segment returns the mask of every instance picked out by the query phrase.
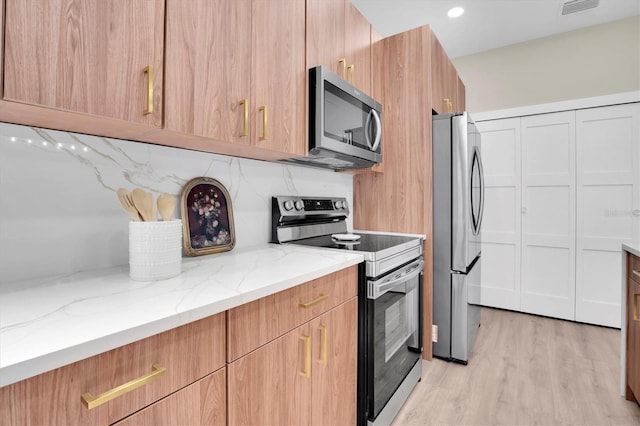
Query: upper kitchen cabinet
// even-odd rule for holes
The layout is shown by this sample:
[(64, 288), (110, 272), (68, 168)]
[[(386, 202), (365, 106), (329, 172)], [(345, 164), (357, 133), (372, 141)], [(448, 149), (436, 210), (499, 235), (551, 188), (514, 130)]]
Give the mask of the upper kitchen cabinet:
[(249, 143), (249, 113), (251, 93), (251, 0), (167, 0), (165, 110), (165, 123), (168, 130), (230, 142)]
[(162, 114), (164, 15), (164, 0), (113, 0), (91, 1), (65, 0), (6, 0), (4, 75), (4, 99), (23, 104), (41, 106), (52, 109), (76, 112), (155, 127), (162, 126)]
[(348, 0), (307, 0), (306, 16), (307, 34), (307, 52), (306, 60), (307, 68), (323, 65), (369, 95), (372, 88), (371, 59), (371, 25)]
[[(305, 155), (305, 4), (303, 0), (195, 0), (186, 2), (181, 0), (167, 0), (166, 72), (166, 129), (183, 135), (182, 143), (193, 141), (197, 148), (239, 156), (268, 159)], [(221, 141), (235, 144), (236, 149), (217, 143)], [(169, 133), (167, 139), (176, 133)], [(199, 140), (188, 137), (197, 136)]]
[(455, 68), (437, 38), (433, 35), (431, 38), (432, 42), (431, 49), (431, 61), (432, 65), (431, 69), (432, 81), (432, 107), (435, 112), (439, 114), (444, 114), (464, 111), (464, 105), (459, 105), (458, 94), (458, 76)]
[(457, 95), (456, 100), (454, 104), (456, 106), (456, 110), (460, 112), (466, 111), (466, 89), (464, 84), (458, 75), (457, 78)]
[[(3, 31), (0, 31), (0, 99), (3, 95), (3, 67), (4, 69), (3, 61), (4, 33)], [(4, 12), (5, 8), (4, 4), (4, 0), (0, 0), (0, 23), (4, 23)]]
[(305, 26), (305, 0), (252, 0), (252, 39), (251, 88), (252, 98), (250, 110), (251, 140), (254, 146), (298, 156), (306, 155), (306, 107)]

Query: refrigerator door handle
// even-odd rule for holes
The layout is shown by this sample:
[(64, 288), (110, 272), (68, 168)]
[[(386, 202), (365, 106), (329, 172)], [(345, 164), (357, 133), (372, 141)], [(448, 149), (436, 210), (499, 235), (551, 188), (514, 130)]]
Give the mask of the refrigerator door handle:
[(479, 233), (481, 229), (481, 226), (483, 218), (485, 199), (485, 187), (484, 172), (480, 150), (479, 148), (477, 154), (478, 158), (479, 172), (480, 180), (481, 198), (481, 202), (478, 222), (477, 227), (477, 232)]

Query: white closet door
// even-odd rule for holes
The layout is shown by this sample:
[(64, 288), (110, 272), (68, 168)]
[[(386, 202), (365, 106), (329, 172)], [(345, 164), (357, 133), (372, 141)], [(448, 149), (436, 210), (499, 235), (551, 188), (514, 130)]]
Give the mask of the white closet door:
[(522, 272), (521, 311), (570, 320), (575, 320), (575, 310), (575, 111), (522, 117)]
[(640, 129), (640, 104), (631, 104), (581, 110), (576, 112), (577, 156), (577, 260), (576, 283), (576, 321), (615, 327), (621, 327), (621, 243), (640, 238), (640, 151), (639, 147)]
[(511, 118), (476, 123), (481, 135), (481, 148), (485, 181), (485, 203), (481, 235), (482, 243), (482, 261), (480, 295), (480, 305), (516, 310), (520, 310), (520, 232), (521, 220), (520, 215), (521, 179), (520, 118)]

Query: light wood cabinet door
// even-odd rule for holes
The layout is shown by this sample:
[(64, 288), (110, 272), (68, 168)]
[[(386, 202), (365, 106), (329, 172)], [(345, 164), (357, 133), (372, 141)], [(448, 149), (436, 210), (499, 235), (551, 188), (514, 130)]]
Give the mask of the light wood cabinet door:
[(310, 324), (310, 330), (312, 341), (312, 378), (313, 388), (312, 392), (311, 425), (352, 425), (356, 423), (357, 347), (357, 296), (314, 320)]
[(230, 425), (309, 425), (311, 409), (311, 342), (308, 323), (263, 346), (228, 365), (228, 421)]
[(321, 65), (327, 68), (369, 95), (372, 89), (371, 64), (371, 26), (364, 16), (347, 0), (306, 0), (306, 67), (311, 68)]
[(456, 105), (457, 100), (458, 78), (455, 68), (451, 62), (442, 46), (436, 37), (432, 33), (431, 58), (432, 88), (432, 108), (439, 114), (445, 114), (453, 112), (461, 112), (460, 105)]
[(306, 155), (306, 107), (305, 26), (305, 0), (252, 0), (252, 64), (251, 68), (252, 96), (251, 108), (252, 142), (255, 146), (294, 155)]
[(166, 128), (170, 130), (229, 142), (250, 143), (248, 116), (245, 123), (244, 108), (249, 111), (251, 67), (251, 0), (167, 0), (165, 109)]
[[(0, 98), (4, 97), (3, 96), (3, 86), (2, 82), (4, 81), (3, 77), (4, 67), (4, 57), (3, 53), (4, 43), (4, 29), (0, 33)], [(4, 0), (0, 0), (0, 22), (4, 24), (4, 15), (5, 7)]]
[[(223, 367), (225, 363), (225, 337), (226, 321), (225, 314), (221, 313), (109, 351), (4, 387), (0, 388), (0, 424), (68, 425), (83, 424), (104, 425), (113, 423), (153, 403)], [(87, 393), (95, 397), (124, 384), (154, 372), (156, 365), (166, 369), (163, 373), (157, 374), (141, 387), (130, 387), (129, 391), (113, 399), (89, 408), (83, 404), (81, 397)]]
[(341, 77), (346, 78), (347, 64), (345, 54), (345, 0), (306, 0), (306, 67), (311, 68), (322, 65)]
[(371, 94), (372, 88), (371, 54), (371, 46), (372, 42), (371, 33), (371, 25), (367, 20), (351, 2), (347, 0), (345, 3), (345, 37), (344, 41), (345, 56), (347, 59), (347, 80), (367, 94)]
[(191, 426), (195, 425), (206, 426), (226, 426), (226, 369), (222, 369), (182, 389), (116, 424), (118, 426)]
[(640, 276), (635, 275), (633, 271), (640, 273), (640, 259), (628, 253), (627, 263), (628, 267), (627, 292), (627, 315), (626, 370), (627, 385), (626, 392), (626, 399), (640, 401), (640, 305), (640, 301), (636, 302), (636, 297), (640, 298)]
[[(69, 0), (23, 0), (6, 2), (4, 74), (4, 99), (24, 103), (112, 118), (157, 127), (162, 125), (164, 10), (164, 0), (111, 0), (91, 1)], [(153, 112), (145, 113), (149, 108), (149, 98)]]
[(454, 104), (457, 112), (461, 112), (466, 111), (466, 88), (463, 82), (459, 76), (457, 76), (457, 98)]

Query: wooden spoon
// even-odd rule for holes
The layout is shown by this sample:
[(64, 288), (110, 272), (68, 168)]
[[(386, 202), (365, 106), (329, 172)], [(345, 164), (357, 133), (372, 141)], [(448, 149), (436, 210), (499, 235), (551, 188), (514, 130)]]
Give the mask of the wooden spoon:
[(144, 221), (156, 221), (156, 218), (154, 214), (154, 207), (153, 198), (152, 194), (144, 190), (139, 188), (135, 188), (131, 194), (133, 203)]
[(123, 209), (130, 217), (134, 221), (141, 221), (142, 219), (140, 215), (131, 198), (131, 194), (127, 190), (123, 188), (118, 188), (117, 193), (118, 201)]
[(175, 197), (169, 194), (163, 193), (158, 196), (157, 203), (157, 207), (161, 217), (163, 221), (167, 221), (171, 220), (175, 207)]

